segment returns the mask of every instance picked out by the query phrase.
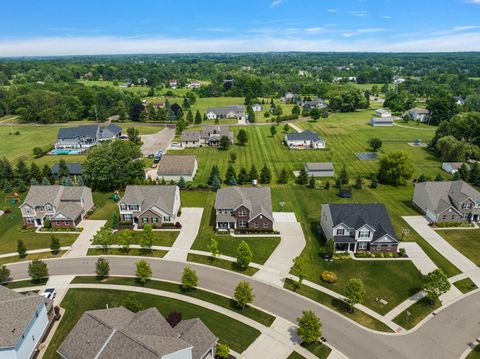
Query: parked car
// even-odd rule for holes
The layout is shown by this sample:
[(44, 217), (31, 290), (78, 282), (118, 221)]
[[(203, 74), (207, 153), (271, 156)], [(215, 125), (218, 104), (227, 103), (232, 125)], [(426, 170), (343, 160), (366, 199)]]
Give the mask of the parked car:
[(44, 290), (42, 294), (44, 296), (48, 299), (53, 300), (56, 296), (56, 292), (54, 288), (48, 288)]

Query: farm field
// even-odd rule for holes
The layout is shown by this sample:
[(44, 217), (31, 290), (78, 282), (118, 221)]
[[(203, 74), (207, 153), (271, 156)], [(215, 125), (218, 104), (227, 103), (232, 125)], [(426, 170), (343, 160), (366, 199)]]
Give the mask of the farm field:
[(45, 354), (45, 358), (60, 358), (56, 351), (73, 327), (78, 321), (84, 312), (90, 310), (104, 309), (107, 304), (111, 307), (117, 307), (123, 305), (127, 298), (133, 298), (138, 301), (142, 309), (156, 307), (164, 317), (174, 311), (182, 312), (183, 319), (200, 318), (208, 328), (223, 342), (227, 344), (235, 351), (241, 352), (247, 348), (259, 335), (259, 331), (233, 319), (213, 311), (185, 302), (179, 300), (142, 293), (102, 289), (70, 289), (60, 305), (66, 310), (61, 322), (53, 337)]

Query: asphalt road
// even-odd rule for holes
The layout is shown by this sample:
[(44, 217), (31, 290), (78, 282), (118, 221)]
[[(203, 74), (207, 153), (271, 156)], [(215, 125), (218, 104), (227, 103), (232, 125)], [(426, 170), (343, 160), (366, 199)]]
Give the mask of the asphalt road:
[[(252, 284), (255, 295), (254, 305), (293, 322), (300, 316), (302, 310), (314, 310), (322, 320), (324, 335), (333, 346), (350, 358), (383, 358), (394, 359), (399, 358), (446, 359), (459, 358), (471, 341), (480, 336), (480, 291), (444, 309), (419, 329), (407, 335), (384, 334), (367, 330), (354, 324), (344, 317), (319, 304), (291, 292), (273, 286), (253, 278), (211, 267), (189, 263), (188, 265), (197, 271), (200, 287), (231, 296), (237, 283), (241, 280), (247, 280)], [(96, 257), (84, 257), (47, 260), (50, 275), (94, 275)], [(185, 263), (164, 260), (146, 259), (151, 264), (154, 278), (179, 282)], [(109, 257), (111, 275), (134, 275), (136, 257)], [(28, 262), (8, 264), (13, 279), (28, 279)]]

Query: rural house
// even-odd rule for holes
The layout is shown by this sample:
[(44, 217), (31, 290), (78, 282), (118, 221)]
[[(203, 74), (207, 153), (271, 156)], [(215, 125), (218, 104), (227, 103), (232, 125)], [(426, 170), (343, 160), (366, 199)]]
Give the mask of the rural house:
[(213, 358), (215, 354), (215, 349), (218, 339), (200, 319), (182, 320), (173, 328), (156, 308), (151, 308), (135, 313), (123, 307), (86, 311), (74, 326), (57, 351), (61, 358), (66, 359), (128, 358), (157, 359), (204, 359)]
[(178, 186), (174, 185), (127, 185), (124, 196), (119, 202), (119, 206), (120, 218), (122, 222), (131, 223), (137, 225), (140, 229), (145, 224), (149, 224), (155, 227), (161, 227), (164, 223), (175, 224), (180, 207), (180, 192)]
[(30, 228), (43, 227), (46, 220), (50, 220), (52, 227), (75, 227), (85, 218), (86, 214), (94, 210), (95, 206), (93, 200), (91, 189), (84, 186), (32, 185), (23, 203), (20, 207), (24, 225)]
[(428, 122), (429, 120), (430, 115), (430, 111), (426, 109), (417, 108), (413, 108), (409, 110), (408, 110), (406, 114), (411, 120), (423, 122)]
[(122, 129), (114, 124), (110, 124), (105, 127), (101, 127), (98, 125), (83, 125), (75, 127), (68, 127), (59, 129), (55, 146), (56, 149), (86, 149), (95, 145), (102, 141), (120, 138)]
[(233, 143), (234, 141), (234, 136), (233, 131), (229, 131), (229, 126), (211, 125), (213, 126), (203, 126), (201, 131), (183, 131), (181, 138), (181, 146), (186, 148), (191, 147), (197, 147), (206, 146), (215, 147), (219, 146), (221, 137), (225, 136), (229, 138), (230, 142)]
[(53, 302), (42, 295), (38, 295), (33, 293), (23, 294), (18, 293), (4, 286), (0, 286), (0, 311), (2, 314), (2, 319), (0, 322), (0, 358), (11, 359), (22, 359), (35, 357), (38, 351), (38, 347), (47, 331), (50, 323), (53, 318)]
[(207, 108), (206, 114), (207, 118), (211, 120), (220, 119), (224, 119), (235, 118), (241, 120), (245, 119), (245, 111), (243, 105), (232, 105), (230, 106), (210, 108)]
[[(451, 174), (455, 174), (461, 168), (464, 163), (465, 162), (443, 162), (442, 165), (442, 169), (448, 173)], [(467, 163), (466, 165), (470, 170), (470, 165), (469, 167)]]
[(262, 105), (257, 103), (258, 104), (253, 104), (252, 107), (252, 111), (255, 112), (261, 112), (263, 110), (263, 106)]
[(303, 106), (304, 110), (308, 112), (313, 109), (315, 108), (318, 109), (326, 108), (327, 106), (323, 100), (319, 98), (317, 98), (317, 99), (309, 101), (305, 101), (303, 104)]
[(229, 187), (218, 190), (216, 196), (215, 209), (216, 217), (215, 221), (217, 230), (241, 229), (245, 228), (257, 230), (269, 231), (273, 230), (273, 220), (271, 193), (270, 188), (266, 187)]
[(162, 178), (168, 181), (172, 180), (175, 181), (179, 181), (182, 176), (185, 181), (192, 181), (198, 169), (198, 164), (196, 156), (190, 155), (165, 155), (160, 158), (157, 170), (157, 174), (158, 178)]
[(291, 149), (323, 149), (326, 147), (326, 143), (324, 139), (320, 138), (317, 134), (309, 130), (305, 130), (305, 131), (298, 133), (297, 132), (293, 133), (286, 133), (284, 140), (285, 144)]
[(461, 180), (456, 181), (436, 181), (416, 183), (413, 200), (413, 204), (425, 213), (428, 220), (434, 223), (471, 221), (478, 222), (480, 219), (480, 193), (467, 183)]
[(365, 251), (376, 252), (397, 252), (398, 242), (389, 217), (386, 207), (382, 204), (323, 204), (321, 211), (321, 228), (324, 235), (327, 240), (333, 239), (335, 243), (335, 250), (341, 252), (348, 252), (353, 253)]
[(319, 177), (334, 177), (334, 170), (333, 163), (329, 162), (320, 162), (312, 163), (314, 162), (310, 162), (305, 164), (305, 170), (308, 176)]
[(392, 116), (391, 112), (388, 110), (380, 108), (375, 110), (375, 116), (381, 118), (391, 118)]

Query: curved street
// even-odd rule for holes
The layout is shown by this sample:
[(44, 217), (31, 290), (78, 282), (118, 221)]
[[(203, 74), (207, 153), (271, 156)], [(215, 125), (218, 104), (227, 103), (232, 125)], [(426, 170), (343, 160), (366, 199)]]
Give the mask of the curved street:
[[(192, 263), (180, 262), (157, 259), (143, 258), (151, 264), (153, 274), (151, 278), (178, 282), (186, 264), (196, 270), (199, 277), (199, 287), (225, 295), (231, 296), (237, 283), (242, 279), (251, 282), (255, 295), (254, 305), (294, 323), (303, 310), (314, 310), (322, 320), (324, 334), (330, 344), (347, 356), (353, 358), (431, 358), (442, 359), (459, 358), (471, 342), (480, 335), (480, 291), (475, 291), (470, 295), (444, 309), (417, 330), (405, 335), (388, 334), (376, 332), (361, 327), (354, 322), (323, 306), (297, 294), (268, 284), (260, 280), (217, 268)], [(63, 258), (47, 260), (50, 275), (94, 275), (96, 257)], [(110, 263), (110, 275), (135, 276), (135, 263), (140, 257), (107, 256)], [(28, 279), (28, 261), (8, 265), (13, 280)]]

